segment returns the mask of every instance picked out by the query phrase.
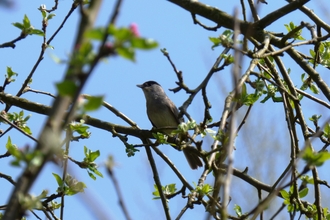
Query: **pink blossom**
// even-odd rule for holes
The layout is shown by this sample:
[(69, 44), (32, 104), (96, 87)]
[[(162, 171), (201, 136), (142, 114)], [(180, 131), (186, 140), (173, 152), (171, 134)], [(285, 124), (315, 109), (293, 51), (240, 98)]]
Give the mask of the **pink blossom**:
[(134, 35), (134, 36), (139, 37), (140, 36), (137, 24), (135, 23), (131, 23), (129, 27), (132, 32)]

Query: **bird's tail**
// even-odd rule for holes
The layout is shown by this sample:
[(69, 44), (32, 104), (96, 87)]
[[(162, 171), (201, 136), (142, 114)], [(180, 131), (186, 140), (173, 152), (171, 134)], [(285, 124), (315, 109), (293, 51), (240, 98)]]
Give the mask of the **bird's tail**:
[(198, 167), (202, 167), (203, 165), (202, 161), (201, 160), (196, 153), (189, 149), (190, 148), (185, 148), (184, 147), (183, 152), (189, 164), (192, 169), (197, 169)]

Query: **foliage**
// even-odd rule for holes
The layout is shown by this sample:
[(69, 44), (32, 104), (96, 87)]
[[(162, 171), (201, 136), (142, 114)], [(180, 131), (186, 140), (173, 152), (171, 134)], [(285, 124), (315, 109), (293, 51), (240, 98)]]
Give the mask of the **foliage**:
[[(38, 38), (40, 54), (30, 71), (21, 72), (8, 65), (1, 67), (5, 73), (0, 91), (0, 99), (3, 106), (0, 116), (5, 153), (0, 156), (1, 161), (10, 156), (8, 167), (21, 171), (16, 181), (9, 168), (0, 172), (1, 180), (10, 182), (13, 188), (0, 219), (24, 219), (27, 212), (31, 212), (39, 219), (64, 219), (64, 210), (75, 212), (71, 207), (64, 206), (68, 197), (83, 193), (87, 187), (93, 187), (88, 181), (83, 182), (80, 175), (74, 175), (72, 167), (83, 170), (83, 175), (96, 184), (102, 177), (110, 177), (126, 219), (131, 219), (127, 208), (122, 197), (121, 185), (116, 178), (117, 163), (112, 155), (107, 163), (102, 163), (102, 156), (109, 154), (103, 149), (116, 149), (115, 153), (127, 155), (126, 159), (132, 161), (143, 156), (144, 149), (149, 162), (154, 189), (143, 195), (141, 205), (152, 198), (162, 204), (162, 211), (157, 210), (158, 218), (170, 219), (175, 215), (172, 204), (182, 205), (176, 219), (182, 219), (190, 215), (207, 213), (208, 218), (223, 219), (289, 218), (330, 219), (329, 202), (321, 199), (329, 194), (329, 179), (322, 171), (329, 166), (330, 127), (329, 110), (330, 93), (328, 71), (330, 64), (330, 26), (305, 5), (309, 0), (295, 1), (288, 0), (282, 8), (271, 9), (268, 15), (260, 17), (252, 1), (241, 1), (242, 15), (231, 16), (215, 6), (210, 6), (198, 1), (169, 0), (166, 4), (173, 3), (184, 14), (191, 14), (193, 22), (202, 30), (212, 31), (204, 41), (212, 45), (207, 50), (218, 54), (214, 62), (205, 75), (194, 75), (178, 70), (167, 49), (161, 49), (161, 54), (165, 56), (174, 72), (177, 87), (170, 90), (175, 93), (184, 91), (187, 99), (178, 107), (180, 117), (175, 118), (177, 126), (169, 128), (142, 129), (124, 113), (128, 109), (120, 109), (107, 103), (105, 95), (90, 95), (82, 94), (93, 76), (99, 77), (95, 72), (106, 61), (116, 62), (123, 58), (128, 63), (137, 62), (141, 51), (149, 51), (158, 47), (159, 43), (148, 36), (142, 36), (136, 23), (119, 26), (117, 20), (123, 1), (117, 0), (113, 12), (108, 14), (108, 20), (95, 23), (102, 1), (74, 0), (65, 15), (56, 16), (54, 12), (60, 12), (61, 1), (54, 1), (51, 10), (42, 4), (37, 10), (41, 29), (36, 29), (31, 15), (24, 14), (22, 22), (12, 22), (12, 29), (21, 31), (14, 39), (0, 43), (0, 52), (28, 42), (29, 38)], [(57, 40), (74, 14), (78, 15), (78, 25), (69, 30), (77, 33), (73, 48), (63, 60), (52, 55), (56, 65), (63, 64), (65, 68), (62, 78), (55, 83), (56, 95), (34, 89), (33, 78), (41, 77), (40, 69), (46, 53), (60, 44)], [(204, 162), (200, 172), (180, 170), (181, 164), (176, 164), (165, 153), (160, 145), (166, 145), (184, 153), (186, 157), (192, 156)], [(50, 164), (55, 165), (61, 173), (53, 172), (56, 188), (46, 185), (35, 197), (30, 191), (32, 185), (39, 180), (43, 169)], [(165, 185), (159, 167), (159, 160), (167, 164), (164, 169), (171, 171), (173, 181)], [(143, 187), (129, 173), (120, 173), (135, 191)], [(299, 10), (308, 22), (287, 21), (283, 24), (282, 17), (291, 18)], [(110, 87), (105, 89), (113, 96), (118, 96), (134, 110), (134, 100), (124, 100), (121, 93)], [(93, 132), (105, 132), (121, 144), (107, 141), (111, 138), (106, 134), (100, 138), (103, 146), (96, 144)], [(99, 111), (108, 109), (119, 121), (113, 117), (101, 118)], [(200, 22), (196, 15), (216, 24), (213, 28)], [(253, 112), (268, 107), (266, 118)], [(258, 176), (257, 168), (268, 169), (265, 177)], [(52, 98), (52, 102), (36, 99), (37, 94)], [(277, 33), (273, 24), (278, 24), (287, 32)], [(47, 73), (43, 73), (44, 80), (48, 80), (48, 74), (54, 74), (50, 65)], [(83, 159), (79, 159), (72, 151), (83, 153)], [(182, 60), (189, 60), (192, 54), (186, 53)], [(269, 120), (273, 114), (280, 117), (273, 121)], [(18, 89), (15, 95), (8, 94), (15, 89), (14, 84)], [(130, 80), (121, 80), (123, 88)], [(225, 90), (223, 97), (217, 92), (221, 89)], [(267, 133), (265, 142), (259, 137)], [(25, 51), (24, 58), (28, 58), (30, 51)], [(237, 168), (245, 163), (244, 171)], [(110, 81), (112, 77), (105, 77), (103, 81)], [(38, 116), (45, 117), (41, 124)], [(189, 79), (193, 79), (199, 84), (195, 85)], [(195, 115), (196, 109), (203, 113)], [(180, 33), (176, 33), (176, 38), (181, 38)], [(265, 0), (257, 4), (268, 4)], [(171, 45), (180, 49), (182, 45)], [(273, 158), (279, 159), (272, 165)], [(256, 189), (247, 191), (245, 187)], [(236, 153), (243, 157), (237, 159)], [(170, 112), (177, 114), (171, 107)], [(27, 143), (23, 148), (21, 142)], [(102, 170), (108, 171), (106, 176)]]
[(13, 25), (21, 30), (21, 35), (23, 38), (27, 36), (28, 35), (36, 35), (43, 36), (44, 34), (42, 30), (35, 29), (31, 24), (29, 19), (27, 15), (24, 15), (24, 18), (22, 23), (17, 22), (13, 23)]

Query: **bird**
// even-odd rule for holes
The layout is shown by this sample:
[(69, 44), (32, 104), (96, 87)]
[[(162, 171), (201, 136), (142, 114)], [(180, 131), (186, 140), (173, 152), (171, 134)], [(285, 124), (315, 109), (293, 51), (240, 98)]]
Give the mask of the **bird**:
[[(166, 94), (160, 84), (154, 81), (148, 81), (144, 83), (136, 86), (142, 89), (145, 96), (147, 113), (149, 119), (153, 126), (153, 127), (162, 129), (160, 130), (167, 135), (171, 136), (171, 132), (176, 129), (179, 124), (184, 121), (183, 118), (179, 118), (179, 113), (177, 108), (175, 105)], [(192, 169), (196, 169), (203, 166), (201, 161), (197, 154), (186, 148), (183, 149), (184, 154), (189, 164)]]

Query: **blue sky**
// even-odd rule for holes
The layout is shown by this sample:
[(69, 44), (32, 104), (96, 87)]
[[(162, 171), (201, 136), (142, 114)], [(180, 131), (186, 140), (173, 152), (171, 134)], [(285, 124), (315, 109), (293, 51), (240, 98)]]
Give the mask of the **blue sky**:
[[(105, 95), (105, 100), (136, 122), (142, 129), (150, 129), (151, 125), (145, 113), (145, 102), (143, 93), (135, 86), (149, 80), (155, 80), (161, 84), (169, 96), (179, 107), (188, 97), (184, 92), (174, 94), (166, 89), (175, 87), (176, 76), (171, 66), (159, 49), (166, 48), (177, 68), (183, 72), (186, 84), (193, 88), (204, 78), (223, 48), (210, 49), (212, 45), (208, 37), (215, 37), (222, 33), (224, 29), (213, 32), (209, 32), (193, 24), (190, 13), (167, 1), (161, 0), (151, 2), (146, 0), (124, 1), (116, 25), (126, 27), (132, 23), (136, 23), (142, 36), (155, 39), (159, 44), (159, 48), (151, 51), (138, 51), (135, 64), (120, 57), (114, 57), (99, 64), (83, 92), (92, 95)], [(65, 198), (65, 219), (124, 219), (113, 186), (103, 167), (107, 157), (112, 154), (116, 163), (115, 172), (122, 190), (126, 204), (133, 219), (164, 219), (160, 200), (152, 200), (153, 177), (143, 148), (135, 157), (127, 158), (124, 145), (109, 133), (91, 128), (92, 135), (89, 140), (82, 140), (78, 143), (73, 143), (69, 154), (77, 160), (83, 160), (83, 146), (101, 151), (101, 156), (97, 162), (104, 177), (94, 181), (89, 178), (86, 172), (76, 168), (72, 163), (69, 167), (70, 173), (78, 179), (85, 182), (88, 187), (83, 195)], [(242, 170), (248, 166), (252, 176), (270, 184), (279, 176), (290, 159), (287, 130), (282, 105), (273, 103), (263, 104), (257, 103), (251, 114), (252, 120), (248, 120), (236, 142), (235, 167)], [(47, 50), (44, 59), (35, 74), (31, 88), (56, 93), (54, 84), (62, 79), (66, 66), (55, 63), (52, 55), (65, 60), (73, 47), (72, 43), (76, 33), (78, 11), (76, 11), (52, 43), (54, 50)], [(32, 68), (40, 53), (41, 37), (31, 36), (17, 43), (15, 49), (5, 48), (0, 50), (0, 70), (4, 78), (6, 66), (10, 66), (19, 74), (15, 83), (10, 84), (5, 92), (15, 94)], [(52, 0), (36, 1), (17, 1), (12, 9), (0, 8), (1, 17), (0, 24), (1, 33), (0, 42), (10, 41), (18, 36), (20, 31), (10, 24), (14, 22), (21, 22), (25, 13), (36, 28), (41, 28), (41, 15), (37, 8), (43, 3), (49, 8), (54, 4)], [(213, 77), (208, 88), (208, 92), (212, 106), (211, 113), (217, 122), (222, 113), (224, 96), (231, 91), (231, 69), (227, 68)], [(229, 207), (231, 214), (234, 203), (241, 205), (244, 212), (250, 210), (252, 201), (257, 203), (257, 195), (255, 190), (234, 177), (232, 190), (233, 199)], [(61, 168), (49, 163), (30, 191), (37, 196), (45, 187), (52, 193), (56, 191), (57, 185), (51, 173), (62, 173)], [(182, 154), (167, 146), (159, 146), (161, 150), (169, 156), (190, 182), (197, 182), (202, 170), (191, 171)], [(49, 23), (47, 30), (48, 37), (56, 30), (71, 6), (72, 1), (61, 0), (56, 15)], [(271, 26), (272, 31), (286, 32), (284, 25), (292, 21), (297, 24), (308, 19), (298, 12), (280, 19)], [(177, 182), (177, 189), (182, 186), (166, 165), (155, 155), (163, 185)], [(123, 121), (104, 108), (89, 114), (102, 120), (125, 125)], [(202, 120), (203, 106), (200, 94), (189, 108), (189, 112), (198, 123)], [(203, 1), (231, 14), (235, 7), (239, 7), (239, 1)], [(113, 1), (104, 1), (96, 25), (105, 25), (113, 6)], [(268, 5), (259, 4), (260, 17), (286, 4), (286, 1), (278, 1), (268, 0)], [(44, 117), (31, 112), (30, 126), (34, 136), (38, 137)], [(11, 131), (9, 134), (13, 142), (19, 147), (36, 145), (16, 131)], [(171, 214), (174, 219), (186, 204), (183, 198), (175, 198), (170, 201)], [(316, 12), (320, 12), (319, 16), (329, 23), (330, 17), (322, 8), (324, 1), (318, 0), (306, 5)], [(11, 158), (0, 160), (0, 173), (12, 174), (15, 178), (21, 173), (19, 168), (7, 168)], [(204, 207), (196, 205), (194, 210), (188, 210), (183, 219), (203, 219), (205, 215)], [(39, 94), (26, 93), (22, 97), (44, 104), (51, 104), (53, 99)], [(329, 118), (329, 112), (311, 104), (305, 113), (307, 118), (316, 113)], [(4, 180), (0, 180), (3, 193), (0, 199), (0, 204), (5, 204), (12, 186)], [(299, 79), (302, 73), (288, 57), (284, 57), (287, 67), (292, 69), (293, 78)], [(5, 144), (9, 135), (6, 135), (0, 139), (1, 152), (5, 152)], [(139, 139), (129, 138), (131, 144), (140, 144)], [(264, 162), (265, 157), (270, 160), (266, 167), (259, 166)], [(241, 64), (243, 73), (248, 64), (248, 60)], [(212, 143), (210, 139), (204, 140), (205, 148)], [(325, 176), (321, 169), (321, 177), (329, 182), (329, 176)], [(200, 20), (211, 27), (212, 23), (200, 18)], [(262, 150), (256, 145), (256, 141), (264, 145)], [(96, 216), (100, 212), (109, 217)], [(319, 68), (320, 73), (326, 73), (325, 69)], [(212, 176), (206, 181), (212, 184)], [(302, 53), (309, 50), (305, 48), (301, 48)], [(1, 123), (1, 129), (6, 129), (5, 125)], [(309, 37), (308, 32), (304, 31), (305, 37)], [(244, 108), (239, 114), (244, 115)], [(32, 215), (27, 219), (35, 219)], [(282, 203), (277, 203), (276, 209)], [(322, 205), (329, 206), (329, 202)], [(296, 85), (300, 86), (298, 79)], [(18, 110), (12, 107), (12, 111)], [(278, 132), (281, 128), (284, 132)]]

